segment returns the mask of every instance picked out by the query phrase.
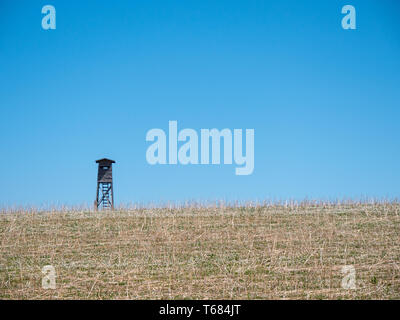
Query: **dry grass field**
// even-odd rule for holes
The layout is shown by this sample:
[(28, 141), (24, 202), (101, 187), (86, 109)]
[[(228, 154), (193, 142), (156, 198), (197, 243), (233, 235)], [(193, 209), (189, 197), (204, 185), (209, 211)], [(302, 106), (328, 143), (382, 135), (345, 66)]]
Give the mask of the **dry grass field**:
[[(400, 203), (383, 203), (348, 203), (344, 204), (316, 203), (238, 207), (226, 207), (118, 210), (113, 212), (4, 212), (0, 214), (0, 299), (270, 299), (400, 299)], [(343, 265), (353, 265), (356, 271), (356, 289), (343, 289), (341, 285)], [(45, 264), (54, 266), (56, 273), (56, 289), (42, 289), (42, 268)]]

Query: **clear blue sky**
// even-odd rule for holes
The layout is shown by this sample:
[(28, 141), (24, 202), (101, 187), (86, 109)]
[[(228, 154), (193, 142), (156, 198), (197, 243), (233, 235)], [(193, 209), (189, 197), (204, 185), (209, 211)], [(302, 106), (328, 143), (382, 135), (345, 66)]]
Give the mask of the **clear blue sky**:
[[(0, 0), (0, 123), (1, 169), (0, 206), (92, 203), (95, 197), (97, 167), (94, 161), (104, 156), (117, 161), (114, 170), (116, 203), (222, 199), (233, 200), (368, 197), (398, 197), (400, 193), (400, 1), (337, 0), (317, 1), (207, 1), (28, 1)], [(168, 129), (168, 120), (178, 120), (178, 128), (232, 128), (255, 128), (255, 170), (251, 176), (235, 176), (234, 165), (151, 166), (146, 161), (146, 132), (153, 128)], [(45, 31), (41, 27), (41, 7), (51, 3), (56, 9), (57, 29)], [(348, 3), (357, 9), (357, 30), (343, 30), (341, 8)]]

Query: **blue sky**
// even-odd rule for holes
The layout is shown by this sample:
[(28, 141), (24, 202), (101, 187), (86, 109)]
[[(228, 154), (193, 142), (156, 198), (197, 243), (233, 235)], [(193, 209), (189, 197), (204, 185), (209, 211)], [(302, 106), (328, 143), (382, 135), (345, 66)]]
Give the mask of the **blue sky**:
[[(399, 127), (400, 111), (400, 3), (396, 1), (334, 1), (78, 1), (2, 1), (0, 5), (0, 127), (1, 167), (0, 206), (92, 203), (95, 197), (97, 167), (94, 160), (105, 157), (116, 160), (114, 171), (116, 203), (222, 199), (233, 200), (374, 197), (396, 197), (400, 195)], [(168, 129), (168, 120), (178, 120), (178, 128), (255, 129), (255, 169), (251, 176), (234, 175), (235, 165), (148, 165), (145, 155), (149, 143), (145, 141), (146, 132), (153, 128)], [(349, 3), (356, 8), (357, 30), (344, 30), (341, 26), (341, 7)], [(41, 29), (41, 7), (50, 3), (56, 8), (57, 30)]]

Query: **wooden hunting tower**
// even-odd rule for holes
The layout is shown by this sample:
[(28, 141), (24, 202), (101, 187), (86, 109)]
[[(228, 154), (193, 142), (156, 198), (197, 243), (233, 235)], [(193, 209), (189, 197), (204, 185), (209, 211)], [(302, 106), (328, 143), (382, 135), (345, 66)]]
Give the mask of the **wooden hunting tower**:
[(98, 210), (99, 208), (106, 209), (114, 209), (114, 199), (113, 184), (112, 169), (112, 165), (115, 161), (109, 159), (103, 158), (96, 161), (99, 164), (98, 169), (97, 188), (95, 205), (95, 209)]

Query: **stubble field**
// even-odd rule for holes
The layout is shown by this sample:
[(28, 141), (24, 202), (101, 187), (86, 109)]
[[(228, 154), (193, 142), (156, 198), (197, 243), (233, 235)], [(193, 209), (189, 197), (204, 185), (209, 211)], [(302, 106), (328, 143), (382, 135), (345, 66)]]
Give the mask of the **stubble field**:
[[(112, 212), (32, 212), (4, 212), (0, 214), (0, 299), (400, 299), (400, 203), (383, 203), (309, 203), (239, 207), (225, 207), (117, 210)], [(55, 271), (55, 289), (42, 288), (42, 267), (52, 265)], [(342, 279), (347, 275), (341, 271), (344, 265), (354, 267), (356, 289), (342, 288)]]

